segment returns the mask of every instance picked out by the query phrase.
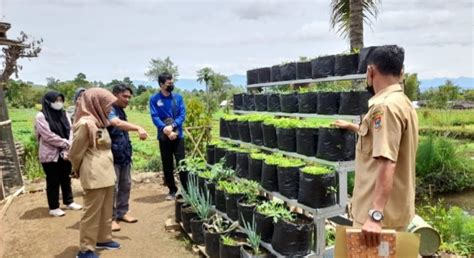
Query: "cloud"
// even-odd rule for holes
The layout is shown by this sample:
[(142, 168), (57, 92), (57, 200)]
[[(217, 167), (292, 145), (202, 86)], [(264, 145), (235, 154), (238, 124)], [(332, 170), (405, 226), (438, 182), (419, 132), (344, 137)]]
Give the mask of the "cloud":
[(253, 1), (243, 1), (238, 7), (234, 9), (234, 13), (236, 14), (238, 18), (245, 20), (258, 20), (260, 19), (281, 16), (283, 11), (284, 11), (282, 2), (267, 0), (255, 0)]

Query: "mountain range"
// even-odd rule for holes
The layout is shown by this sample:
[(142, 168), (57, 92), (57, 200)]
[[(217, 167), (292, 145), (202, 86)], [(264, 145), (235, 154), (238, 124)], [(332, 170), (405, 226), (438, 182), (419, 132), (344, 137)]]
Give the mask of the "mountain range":
[[(420, 80), (420, 90), (424, 91), (430, 88), (434, 88), (444, 84), (446, 80), (450, 80), (456, 85), (464, 89), (474, 89), (474, 77), (461, 77), (453, 78), (441, 77), (443, 78), (423, 79)], [(191, 91), (195, 89), (198, 90), (205, 90), (205, 85), (197, 82), (196, 79), (181, 78), (175, 83), (178, 88), (185, 90)], [(245, 87), (246, 83), (246, 76), (244, 75), (235, 74), (228, 77), (233, 85), (238, 86)], [(154, 81), (134, 80), (134, 85), (143, 85), (147, 86), (158, 87), (158, 83)]]

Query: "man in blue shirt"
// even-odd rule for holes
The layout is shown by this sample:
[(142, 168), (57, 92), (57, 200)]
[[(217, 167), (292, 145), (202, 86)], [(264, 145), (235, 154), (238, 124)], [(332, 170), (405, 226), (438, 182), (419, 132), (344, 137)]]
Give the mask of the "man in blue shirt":
[[(151, 97), (149, 105), (152, 120), (158, 130), (158, 138), (164, 174), (165, 182), (169, 189), (169, 193), (165, 200), (173, 200), (177, 191), (173, 173), (174, 168), (173, 155), (177, 165), (185, 156), (183, 126), (186, 113), (184, 102), (181, 95), (172, 93), (174, 87), (172, 74), (164, 73), (158, 76), (160, 91)], [(186, 178), (180, 175), (181, 184), (186, 184)]]

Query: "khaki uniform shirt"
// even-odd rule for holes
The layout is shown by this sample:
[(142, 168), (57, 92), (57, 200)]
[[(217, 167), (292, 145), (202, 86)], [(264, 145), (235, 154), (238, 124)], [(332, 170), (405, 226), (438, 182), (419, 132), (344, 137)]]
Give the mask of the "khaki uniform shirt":
[(369, 218), (368, 211), (373, 208), (375, 185), (379, 170), (377, 158), (382, 157), (389, 159), (396, 163), (392, 190), (384, 209), (383, 227), (396, 227), (407, 226), (413, 217), (415, 210), (415, 162), (418, 143), (418, 120), (416, 112), (412, 106), (411, 102), (403, 92), (399, 84), (387, 87), (369, 100), (369, 110), (363, 119), (358, 132), (359, 137), (356, 148), (356, 160), (355, 183), (352, 201), (353, 206), (352, 213), (355, 221), (362, 224)]
[(84, 189), (95, 189), (109, 187), (115, 185), (116, 176), (113, 161), (113, 156), (111, 150), (111, 140), (107, 129), (99, 129), (96, 138), (96, 147), (89, 146), (89, 129), (86, 123), (87, 117), (84, 117), (75, 124), (73, 128), (73, 138), (69, 154), (69, 158), (72, 164), (73, 173), (79, 174), (81, 183)]

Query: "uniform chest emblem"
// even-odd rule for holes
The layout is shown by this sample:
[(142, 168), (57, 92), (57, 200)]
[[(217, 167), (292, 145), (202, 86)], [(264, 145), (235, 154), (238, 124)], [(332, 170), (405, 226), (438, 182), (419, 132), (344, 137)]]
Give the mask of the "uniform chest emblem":
[(161, 106), (165, 105), (164, 104), (161, 99), (157, 101), (157, 106), (161, 107)]

